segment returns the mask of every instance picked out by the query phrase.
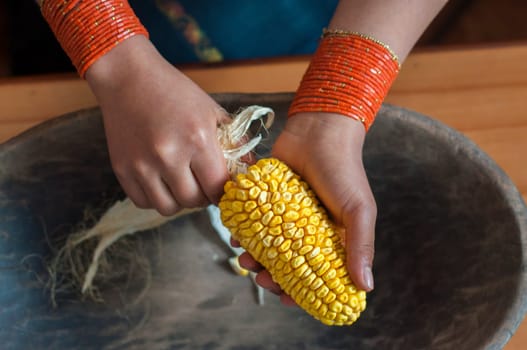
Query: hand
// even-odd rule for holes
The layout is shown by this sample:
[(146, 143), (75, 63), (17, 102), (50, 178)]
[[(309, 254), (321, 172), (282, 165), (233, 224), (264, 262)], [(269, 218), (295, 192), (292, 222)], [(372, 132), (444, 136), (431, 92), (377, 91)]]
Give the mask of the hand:
[[(364, 127), (360, 122), (337, 114), (315, 113), (302, 113), (289, 118), (284, 130), (275, 143), (272, 154), (286, 163), (310, 185), (329, 212), (334, 222), (345, 229), (347, 265), (350, 276), (358, 288), (368, 291), (373, 289), (372, 265), (374, 253), (374, 235), (376, 215), (376, 205), (364, 169), (362, 159), (362, 150), (365, 134)], [(281, 295), (282, 302), (288, 304), (292, 301), (280, 291), (280, 287), (272, 281), (270, 274), (266, 271), (247, 254), (240, 257), (240, 264), (246, 268), (259, 272), (257, 281), (264, 287)]]
[(216, 134), (217, 125), (225, 116), (223, 110), (203, 91), (189, 79), (163, 59), (150, 42), (144, 36), (137, 36), (124, 41), (92, 65), (88, 71), (86, 77), (101, 106), (111, 162), (115, 173), (122, 187), (133, 202), (140, 208), (154, 208), (164, 215), (172, 215), (182, 208), (200, 207), (218, 201), (223, 191), (223, 186), (228, 177), (225, 161)]

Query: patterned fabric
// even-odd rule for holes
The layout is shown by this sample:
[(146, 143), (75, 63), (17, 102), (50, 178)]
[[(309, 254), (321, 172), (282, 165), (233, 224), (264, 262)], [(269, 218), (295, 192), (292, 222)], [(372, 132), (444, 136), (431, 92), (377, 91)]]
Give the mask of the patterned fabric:
[(149, 31), (151, 39), (163, 56), (173, 63), (207, 62), (230, 61), (235, 60), (311, 54), (315, 51), (323, 27), (327, 26), (338, 0), (274, 0), (270, 1), (228, 0), (130, 0), (130, 3), (143, 23)]
[(156, 0), (156, 4), (160, 11), (169, 19), (173, 26), (185, 40), (187, 44), (191, 46), (194, 53), (199, 61), (206, 62), (217, 62), (223, 60), (223, 56), (219, 50), (211, 44), (210, 40), (193, 17), (185, 12), (185, 10), (179, 1), (163, 0)]

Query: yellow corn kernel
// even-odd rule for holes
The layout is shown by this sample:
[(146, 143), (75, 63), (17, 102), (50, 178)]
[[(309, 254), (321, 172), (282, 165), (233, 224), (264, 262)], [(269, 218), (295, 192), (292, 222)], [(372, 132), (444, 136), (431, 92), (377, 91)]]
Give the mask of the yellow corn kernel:
[(302, 228), (298, 228), (295, 233), (293, 238), (296, 239), (298, 239), (304, 237), (304, 229)]
[[(313, 246), (311, 245), (305, 245), (299, 249), (298, 254), (299, 254), (303, 256), (307, 255), (312, 249), (313, 251)], [(306, 243), (305, 240), (304, 238), (304, 243)]]
[[(284, 214), (285, 210), (286, 210), (286, 206), (284, 202), (277, 202), (279, 203), (274, 203), (273, 208), (274, 209), (272, 209), (275, 215), (280, 215)], [(291, 223), (293, 226), (294, 227), (294, 223)]]
[(277, 215), (274, 215), (274, 214), (271, 210), (271, 213), (273, 213), (274, 216), (273, 216), (268, 225), (270, 226), (268, 227), (273, 227), (281, 225), (282, 221), (282, 217)]
[(259, 208), (264, 214), (272, 210), (272, 205), (270, 203), (266, 203), (262, 205), (259, 205)]
[(243, 229), (239, 231), (239, 235), (241, 238), (246, 237), (251, 237), (255, 234), (254, 233), (252, 229)]
[(317, 215), (313, 215), (308, 218), (309, 224), (313, 225), (314, 227), (318, 227), (320, 224), (320, 217)]
[(250, 201), (245, 202), (243, 208), (244, 211), (250, 213), (258, 207), (258, 206), (257, 202), (253, 200), (248, 200)]
[(269, 193), (266, 191), (260, 191), (258, 196), (257, 201), (258, 205), (260, 205), (260, 206), (266, 203), (267, 203), (268, 197), (269, 197)]
[(322, 304), (322, 301), (321, 300), (317, 298), (313, 303), (312, 308), (314, 310), (318, 310)]
[(259, 260), (260, 256), (261, 256), (263, 251), (264, 251), (264, 247), (262, 243), (261, 242), (257, 242), (254, 248), (254, 249), (251, 250), (251, 255), (257, 260)]
[(343, 305), (339, 302), (335, 300), (329, 304), (329, 309), (334, 312), (338, 314), (342, 311), (343, 307)]
[(260, 173), (257, 171), (253, 169), (252, 169), (247, 172), (247, 178), (256, 183), (260, 181), (261, 180)]
[(235, 193), (236, 199), (242, 201), (246, 201), (248, 198), (248, 192), (244, 190), (238, 189)]
[(285, 266), (285, 262), (281, 260), (276, 260), (275, 264), (275, 268), (279, 270), (283, 270), (283, 269)]
[(270, 202), (273, 204), (274, 204), (280, 201), (281, 197), (281, 196), (280, 192), (273, 192), (273, 190), (272, 188), (270, 189), (271, 193), (272, 193)]
[(331, 264), (332, 268), (336, 270), (342, 266), (343, 266), (344, 262), (340, 259), (335, 259), (337, 258), (333, 259), (332, 260)]
[(346, 306), (345, 304), (347, 304), (349, 300), (349, 296), (348, 294), (336, 291), (336, 292), (338, 295), (338, 300)]
[(238, 213), (243, 212), (244, 205), (245, 203), (241, 201), (233, 201), (231, 205), (231, 208), (233, 212)]
[(305, 223), (307, 226), (308, 220), (307, 218), (312, 215), (312, 210), (309, 208), (304, 208), (300, 211), (300, 215), (304, 218), (301, 219), (305, 220)]
[(281, 235), (283, 231), (282, 231), (281, 227), (277, 226), (273, 227), (270, 227), (269, 229), (269, 233), (275, 236), (277, 236)]
[(246, 213), (238, 213), (233, 216), (234, 222), (235, 220), (238, 224), (239, 223), (243, 222), (248, 219), (249, 215)]
[(312, 284), (317, 277), (316, 274), (312, 273), (310, 273), (307, 278), (306, 278), (302, 281), (305, 286), (308, 287)]
[[(312, 224), (308, 224), (305, 229), (306, 233), (309, 235), (315, 235), (317, 231), (317, 230), (316, 226)], [(314, 236), (313, 238), (315, 238)]]
[(250, 198), (254, 200), (254, 199), (258, 199), (261, 192), (261, 190), (260, 188), (255, 186), (255, 187), (250, 188), (248, 193)]
[[(316, 238), (314, 236), (310, 235), (309, 236), (305, 236), (304, 241), (305, 244), (307, 245), (314, 246), (316, 243)], [(319, 250), (317, 254), (320, 252)]]
[(256, 221), (255, 223), (254, 221), (250, 227), (251, 231), (254, 233), (260, 232), (264, 227), (260, 222)]
[(291, 261), (291, 266), (295, 269), (297, 268), (305, 262), (305, 257), (301, 255), (296, 257)]
[[(345, 285), (341, 283), (341, 281), (337, 278), (338, 279), (334, 279), (339, 281), (339, 285), (331, 289), (334, 289), (335, 293), (340, 296), (340, 295), (348, 297), (350, 295), (346, 293), (345, 294), (346, 287), (345, 289)], [(328, 284), (329, 286), (329, 283)]]
[(349, 305), (344, 304), (342, 307), (342, 310), (345, 315), (350, 316), (354, 314), (353, 309), (348, 306)]
[(315, 293), (311, 290), (309, 290), (306, 295), (306, 302), (310, 304), (316, 301), (317, 299)]
[[(291, 246), (291, 249), (295, 251), (299, 250), (302, 246), (303, 244), (302, 239), (298, 239), (294, 241)], [(293, 238), (296, 238), (296, 234), (295, 237)]]
[[(288, 274), (292, 272), (293, 270), (292, 266), (290, 265), (292, 264), (286, 264), (283, 269), (283, 273), (286, 274)], [(281, 259), (283, 260), (283, 261), (287, 263), (290, 259), (288, 260)]]
[(348, 325), (354, 323), (366, 306), (366, 293), (356, 289), (348, 275), (345, 262), (345, 252), (335, 225), (330, 221), (324, 209), (307, 185), (283, 163), (269, 157), (249, 166), (246, 174), (238, 174), (233, 181), (228, 181), (223, 188), (225, 192), (219, 204), (222, 222), (230, 230), (233, 237), (258, 261), (267, 269), (280, 287), (311, 315), (328, 325)]
[(288, 284), (291, 280), (295, 277), (294, 274), (290, 273), (286, 274), (284, 274), (281, 278), (279, 282), (280, 283)]
[(328, 287), (323, 285), (323, 286), (318, 289), (317, 291), (317, 295), (319, 298), (323, 298), (329, 293), (329, 289)]
[(302, 277), (306, 271), (307, 270), (309, 269), (309, 266), (305, 263), (296, 268), (295, 272), (294, 272), (297, 277)]
[(255, 183), (248, 179), (244, 178), (238, 181), (239, 186), (244, 189), (249, 189), (255, 186)]
[(337, 314), (334, 321), (335, 321), (335, 325), (344, 325), (344, 323), (348, 320), (348, 316), (341, 313), (337, 313)]
[(336, 294), (334, 292), (330, 291), (324, 298), (323, 301), (327, 304), (329, 305), (330, 304), (334, 301), (336, 300)]
[(272, 247), (267, 250), (267, 258), (270, 259), (275, 259), (278, 255), (279, 254), (276, 248), (274, 247)]
[(236, 188), (231, 187), (231, 188), (225, 190), (225, 195), (224, 195), (226, 199), (231, 200), (232, 200), (236, 198)]
[(281, 254), (280, 255), (280, 259), (282, 259), (282, 260), (287, 262), (287, 261), (291, 260), (293, 254), (291, 250), (289, 250)]
[[(322, 277), (322, 275), (326, 273), (327, 269), (328, 271), (331, 265), (330, 262), (326, 261), (324, 261), (322, 265), (318, 268), (316, 270), (318, 276)], [(315, 271), (315, 266), (314, 269)]]
[(251, 227), (252, 226), (252, 222), (248, 220), (247, 220), (243, 222), (238, 225), (238, 227), (240, 230), (243, 229), (247, 229)]
[(272, 192), (277, 192), (279, 187), (278, 182), (277, 180), (273, 178), (269, 182), (269, 190)]
[(264, 179), (260, 179), (262, 180), (258, 182), (258, 186), (262, 191), (266, 191), (270, 188), (269, 187), (265, 181)]
[(262, 241), (262, 242), (265, 247), (269, 247), (273, 244), (272, 243), (274, 237), (270, 235), (269, 235), (265, 237), (264, 237)]
[(292, 242), (290, 239), (284, 239), (283, 243), (280, 244), (279, 249), (278, 247), (279, 252), (283, 253), (289, 250), (290, 247)]
[(336, 277), (336, 271), (334, 269), (330, 268), (328, 270), (322, 277), (324, 281), (328, 282), (332, 280)]
[(300, 216), (298, 212), (293, 210), (289, 210), (291, 211), (287, 211), (283, 216), (284, 220), (284, 222), (294, 222), (298, 220)]
[(296, 232), (296, 228), (291, 228), (293, 229), (288, 229), (284, 231), (284, 237), (289, 239), (294, 238)]
[(272, 211), (268, 211), (266, 214), (265, 213), (261, 219), (262, 224), (269, 226), (269, 224), (274, 215)]
[(282, 246), (280, 245), (284, 242), (285, 238), (282, 236), (284, 235), (279, 235), (275, 237), (273, 241), (273, 246), (277, 247)]
[(311, 284), (310, 288), (314, 290), (316, 290), (321, 287), (324, 283), (324, 282), (320, 277), (316, 277), (312, 284)]
[(338, 287), (342, 286), (339, 279), (335, 278), (334, 279), (327, 281), (326, 285), (332, 290), (336, 290)]

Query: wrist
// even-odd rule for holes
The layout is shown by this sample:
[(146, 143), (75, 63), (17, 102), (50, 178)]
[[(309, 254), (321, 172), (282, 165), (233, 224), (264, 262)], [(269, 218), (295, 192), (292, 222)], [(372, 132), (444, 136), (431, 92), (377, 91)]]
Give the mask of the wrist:
[(304, 140), (309, 143), (315, 143), (321, 140), (326, 140), (328, 137), (336, 139), (346, 138), (346, 143), (350, 142), (354, 148), (362, 148), (365, 139), (366, 131), (363, 124), (352, 118), (347, 118), (342, 115), (334, 113), (329, 113), (314, 112), (310, 113), (300, 113), (293, 118), (288, 119), (285, 127), (286, 131), (299, 139)]
[(148, 67), (152, 67), (153, 62), (160, 60), (160, 55), (149, 40), (145, 36), (137, 35), (124, 41), (93, 63), (87, 71), (85, 77), (92, 90), (97, 97), (102, 93), (121, 88), (128, 85), (134, 79), (144, 71), (148, 70)]

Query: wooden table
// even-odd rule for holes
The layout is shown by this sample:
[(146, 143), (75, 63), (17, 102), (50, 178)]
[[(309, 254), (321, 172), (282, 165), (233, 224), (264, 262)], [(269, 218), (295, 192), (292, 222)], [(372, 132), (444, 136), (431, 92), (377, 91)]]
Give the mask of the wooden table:
[[(387, 98), (387, 102), (406, 107), (437, 119), (462, 132), (474, 141), (494, 159), (505, 170), (515, 183), (525, 199), (527, 195), (527, 168), (523, 152), (527, 151), (527, 64), (527, 44), (517, 44), (508, 46), (414, 52), (406, 61), (396, 82)], [(0, 80), (0, 143), (28, 128), (49, 118), (81, 108), (96, 105), (96, 101), (85, 82), (71, 76), (55, 76)], [(307, 65), (307, 58), (249, 63), (232, 66), (222, 66), (211, 68), (190, 68), (183, 71), (208, 92), (265, 92), (294, 91)], [(527, 321), (524, 322), (504, 350), (527, 350)]]

